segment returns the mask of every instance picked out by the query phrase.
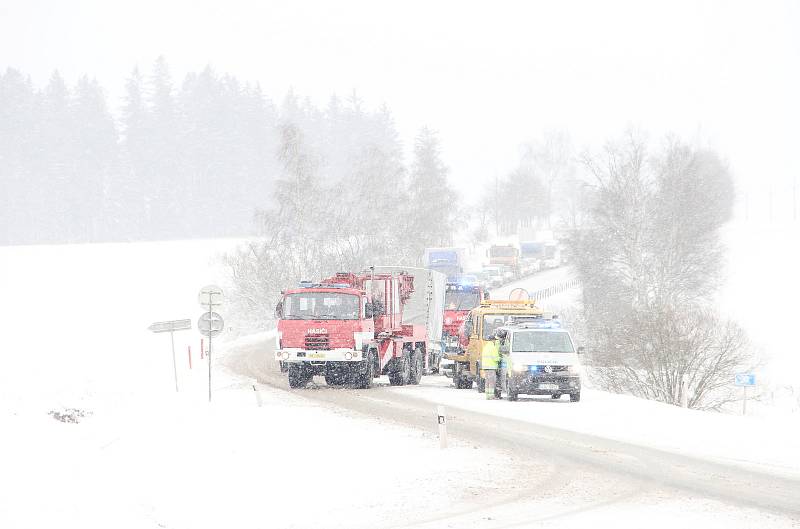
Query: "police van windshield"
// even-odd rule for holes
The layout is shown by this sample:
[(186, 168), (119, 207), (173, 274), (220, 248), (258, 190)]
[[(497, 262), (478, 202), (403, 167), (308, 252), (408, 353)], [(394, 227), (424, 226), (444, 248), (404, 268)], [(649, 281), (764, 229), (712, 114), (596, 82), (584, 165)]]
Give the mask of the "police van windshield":
[(286, 295), (283, 305), (283, 319), (301, 319), (305, 320), (320, 319), (359, 319), (359, 297), (351, 294), (316, 292), (306, 292)]
[(574, 349), (568, 333), (566, 332), (544, 331), (530, 331), (528, 332), (518, 332), (514, 333), (512, 344), (512, 352), (542, 352), (573, 353)]

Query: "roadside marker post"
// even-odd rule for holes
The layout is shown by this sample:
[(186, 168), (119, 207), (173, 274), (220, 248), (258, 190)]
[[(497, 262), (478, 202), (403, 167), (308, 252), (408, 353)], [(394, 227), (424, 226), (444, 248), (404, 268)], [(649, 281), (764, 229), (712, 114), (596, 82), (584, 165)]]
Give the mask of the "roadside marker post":
[(188, 346), (187, 350), (188, 354), (188, 362), (189, 368), (191, 371), (192, 367), (192, 363), (191, 346)]
[(262, 398), (259, 391), (255, 384), (253, 384), (252, 387), (254, 391), (256, 398), (257, 405), (259, 408), (262, 407), (263, 403)]
[(179, 392), (177, 374), (176, 359), (174, 341), (174, 332), (184, 330), (191, 330), (191, 320), (187, 319), (183, 320), (176, 320), (159, 322), (155, 322), (148, 327), (149, 330), (155, 333), (169, 332), (171, 337), (172, 355), (174, 376), (175, 388), (176, 392)]
[(439, 433), (440, 445), (440, 449), (446, 449), (448, 442), (447, 438), (446, 419), (445, 407), (441, 405), (437, 405), (437, 418)]

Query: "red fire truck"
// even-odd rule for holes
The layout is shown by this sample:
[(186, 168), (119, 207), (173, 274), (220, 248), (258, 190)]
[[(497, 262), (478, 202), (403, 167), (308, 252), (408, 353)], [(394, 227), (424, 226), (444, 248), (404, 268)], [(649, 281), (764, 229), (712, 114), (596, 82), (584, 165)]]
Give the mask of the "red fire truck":
[(444, 321), (443, 330), (445, 335), (449, 335), (456, 336), (463, 322), (470, 310), (480, 305), (481, 301), (488, 298), (488, 294), (482, 286), (476, 284), (464, 282), (452, 283), (447, 283), (444, 306)]
[(275, 357), (288, 373), (289, 387), (294, 388), (304, 387), (314, 375), (323, 375), (329, 385), (351, 385), (358, 388), (370, 388), (375, 377), (386, 374), (391, 385), (418, 384), (423, 374), (433, 368), (433, 337), (441, 334), (441, 315), (437, 329), (425, 315), (435, 314), (437, 307), (430, 304), (430, 295), (424, 291), (418, 296), (423, 303), (416, 318), (404, 313), (414, 296), (414, 277), (405, 272), (377, 272), (370, 270), (359, 274), (339, 273), (318, 283), (302, 282), (298, 288), (284, 291), (276, 309), (278, 319)]

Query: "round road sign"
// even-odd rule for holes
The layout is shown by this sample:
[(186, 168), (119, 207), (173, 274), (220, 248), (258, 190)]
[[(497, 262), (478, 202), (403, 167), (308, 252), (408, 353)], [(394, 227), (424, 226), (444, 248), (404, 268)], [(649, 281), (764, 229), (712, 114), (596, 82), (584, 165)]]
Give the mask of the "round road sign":
[(530, 299), (530, 295), (526, 289), (517, 287), (513, 289), (509, 294), (509, 300), (518, 301), (527, 301)]
[(198, 321), (198, 329), (204, 336), (215, 337), (224, 329), (224, 321), (221, 315), (215, 312), (206, 312), (201, 315)]

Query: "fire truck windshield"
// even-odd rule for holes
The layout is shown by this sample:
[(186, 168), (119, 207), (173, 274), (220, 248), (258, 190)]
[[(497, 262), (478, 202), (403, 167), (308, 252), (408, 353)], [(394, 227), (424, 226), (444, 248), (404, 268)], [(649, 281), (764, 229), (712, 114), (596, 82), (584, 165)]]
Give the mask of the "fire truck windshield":
[(463, 311), (470, 310), (476, 307), (480, 304), (480, 298), (478, 290), (448, 290), (445, 295), (445, 310), (461, 310)]
[(340, 320), (350, 320), (359, 319), (360, 309), (359, 296), (348, 294), (321, 292), (305, 292), (286, 295), (283, 304), (283, 318), (309, 320), (321, 319)]

